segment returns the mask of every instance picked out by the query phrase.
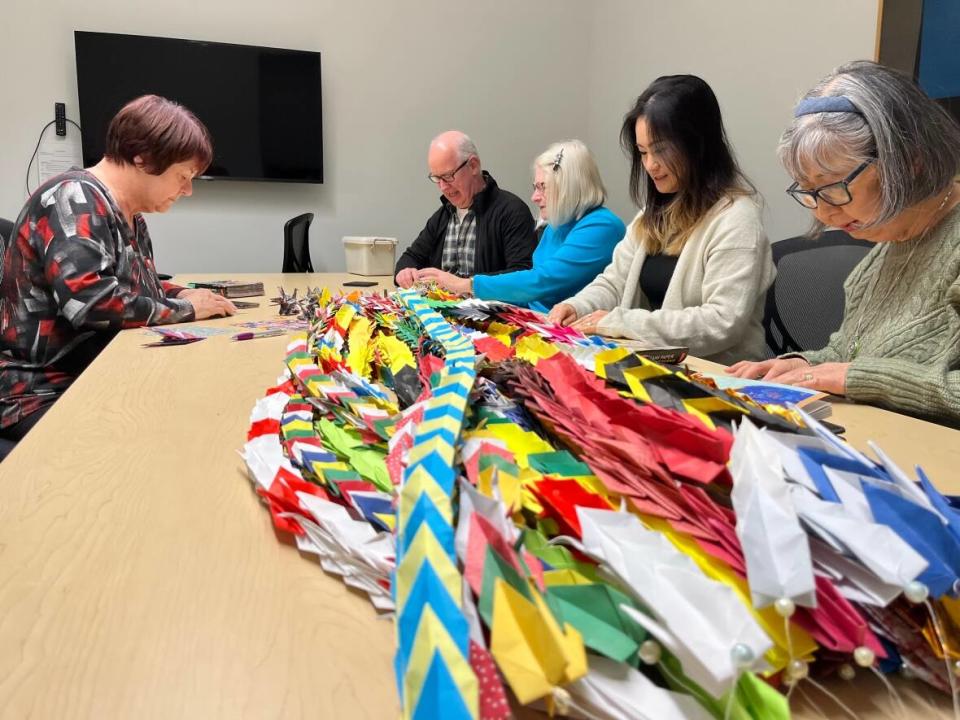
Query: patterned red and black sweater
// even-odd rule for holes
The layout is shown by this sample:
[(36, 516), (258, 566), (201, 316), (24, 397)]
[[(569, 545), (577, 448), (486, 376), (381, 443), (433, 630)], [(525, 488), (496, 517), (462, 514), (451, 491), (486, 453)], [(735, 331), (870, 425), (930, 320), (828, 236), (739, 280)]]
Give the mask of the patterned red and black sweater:
[(56, 400), (120, 329), (194, 320), (193, 306), (187, 301), (174, 298), (184, 288), (160, 281), (155, 270), (151, 240), (143, 216), (135, 215), (132, 229), (106, 187), (93, 175), (85, 170), (72, 170), (49, 180), (36, 190), (16, 221), (10, 238), (4, 238), (0, 258), (0, 428), (7, 427)]

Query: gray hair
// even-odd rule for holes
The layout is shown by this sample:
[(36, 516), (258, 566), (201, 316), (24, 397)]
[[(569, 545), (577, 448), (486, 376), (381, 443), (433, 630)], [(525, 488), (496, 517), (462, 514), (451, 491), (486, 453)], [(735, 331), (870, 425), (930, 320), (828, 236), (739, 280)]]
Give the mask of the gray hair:
[(842, 96), (849, 99), (859, 112), (821, 112), (796, 117), (780, 138), (778, 155), (787, 172), (796, 179), (804, 179), (812, 166), (828, 174), (840, 174), (867, 160), (873, 160), (878, 173), (881, 196), (878, 215), (869, 225), (880, 225), (894, 218), (906, 209), (943, 191), (960, 173), (960, 127), (944, 109), (931, 99), (908, 77), (897, 71), (869, 61), (856, 61), (841, 66), (821, 80), (804, 98)]
[(456, 153), (457, 158), (459, 162), (464, 162), (471, 157), (476, 156), (479, 160), (479, 154), (475, 143), (464, 132), (457, 130), (448, 130), (437, 135), (431, 140), (430, 147), (438, 146), (453, 149)]
[(468, 136), (464, 134), (457, 145), (456, 148), (459, 162), (463, 162), (472, 156), (480, 157), (475, 143)]
[(587, 213), (605, 202), (606, 192), (596, 163), (588, 148), (578, 139), (555, 143), (537, 157), (533, 168), (541, 168), (547, 178), (545, 194), (549, 216), (548, 221), (552, 226), (559, 226), (571, 221), (580, 219)]

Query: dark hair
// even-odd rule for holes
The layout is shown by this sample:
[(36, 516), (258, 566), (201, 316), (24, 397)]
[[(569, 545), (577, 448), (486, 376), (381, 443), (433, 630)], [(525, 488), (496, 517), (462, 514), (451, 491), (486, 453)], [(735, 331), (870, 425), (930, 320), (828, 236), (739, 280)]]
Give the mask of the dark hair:
[(161, 174), (173, 164), (195, 159), (199, 167), (197, 172), (203, 172), (210, 165), (213, 156), (212, 143), (208, 130), (194, 114), (176, 102), (154, 95), (144, 95), (129, 102), (116, 114), (109, 124), (106, 141), (105, 158), (120, 164), (134, 164), (135, 157), (140, 156), (148, 173), (155, 175)]
[[(631, 159), (630, 194), (635, 204), (644, 210), (634, 230), (635, 237), (642, 240), (648, 252), (679, 253), (691, 231), (707, 212), (723, 198), (741, 194), (751, 194), (756, 191), (742, 173), (728, 144), (717, 99), (708, 84), (700, 78), (692, 75), (660, 76), (638, 97), (633, 107), (625, 116), (621, 132), (621, 145)], [(639, 118), (645, 118), (652, 142), (663, 143), (665, 147), (665, 163), (678, 179), (680, 186), (677, 193), (670, 195), (660, 193), (644, 168), (642, 157), (636, 146), (636, 125)]]

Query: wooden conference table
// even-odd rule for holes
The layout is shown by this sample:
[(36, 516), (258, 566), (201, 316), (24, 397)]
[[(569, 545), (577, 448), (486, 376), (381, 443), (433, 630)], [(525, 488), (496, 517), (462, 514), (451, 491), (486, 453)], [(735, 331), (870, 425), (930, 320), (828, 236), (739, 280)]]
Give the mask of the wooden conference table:
[[(122, 332), (0, 466), (0, 718), (391, 718), (399, 713), (392, 668), (393, 625), (377, 617), (368, 601), (275, 537), (268, 514), (254, 494), (237, 451), (243, 444), (252, 405), (281, 372), (285, 336), (233, 343), (225, 334), (183, 347), (141, 348), (149, 337), (143, 329)], [(942, 488), (959, 492), (960, 432), (875, 409), (838, 404), (833, 418), (848, 428), (848, 437), (859, 448), (871, 437), (906, 468), (920, 460)], [(880, 685), (860, 675), (852, 686), (832, 685), (862, 718), (899, 717)], [(918, 686), (899, 683), (914, 717), (947, 717), (948, 700)], [(261, 275), (270, 298), (279, 284), (291, 289), (322, 285), (338, 288), (348, 275)], [(205, 327), (276, 316), (266, 297), (235, 318), (199, 321)], [(833, 717), (841, 713), (819, 695), (815, 701)], [(797, 717), (819, 717), (819, 713), (799, 703)], [(181, 282), (202, 278), (182, 275)], [(932, 696), (935, 708), (921, 696)]]

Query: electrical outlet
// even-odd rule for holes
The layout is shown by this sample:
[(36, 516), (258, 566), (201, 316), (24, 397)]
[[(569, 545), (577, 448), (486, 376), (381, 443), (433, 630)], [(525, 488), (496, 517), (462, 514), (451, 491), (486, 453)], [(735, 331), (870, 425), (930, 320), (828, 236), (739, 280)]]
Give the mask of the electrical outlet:
[(55, 121), (56, 135), (61, 136), (66, 136), (66, 123), (65, 104), (58, 101), (55, 105)]

